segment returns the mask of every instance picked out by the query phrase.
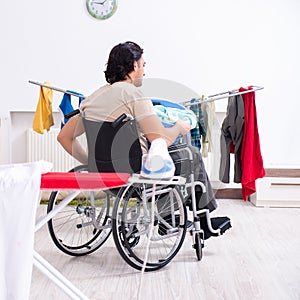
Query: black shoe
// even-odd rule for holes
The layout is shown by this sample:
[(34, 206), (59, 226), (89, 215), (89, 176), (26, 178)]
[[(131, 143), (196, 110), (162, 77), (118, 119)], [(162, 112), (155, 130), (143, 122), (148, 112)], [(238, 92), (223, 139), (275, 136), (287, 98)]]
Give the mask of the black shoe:
[[(226, 217), (218, 217), (210, 218), (210, 221), (213, 229), (216, 230), (220, 229), (220, 234), (222, 235), (224, 232), (232, 227), (231, 225), (230, 218)], [(200, 216), (200, 224), (201, 228), (204, 232), (204, 238), (205, 240), (211, 237), (212, 236), (219, 236), (219, 235), (210, 231), (207, 224), (208, 220), (207, 220), (206, 216), (202, 216), (201, 218)]]

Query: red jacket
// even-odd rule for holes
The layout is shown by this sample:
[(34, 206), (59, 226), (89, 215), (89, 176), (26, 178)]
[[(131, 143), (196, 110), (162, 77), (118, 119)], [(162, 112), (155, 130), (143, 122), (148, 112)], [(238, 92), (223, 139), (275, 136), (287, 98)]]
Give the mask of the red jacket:
[[(244, 132), (242, 144), (241, 155), (241, 161), (242, 177), (241, 181), (242, 185), (242, 193), (244, 201), (248, 200), (248, 196), (256, 191), (255, 181), (257, 178), (261, 178), (265, 176), (265, 171), (263, 165), (263, 160), (261, 154), (259, 136), (257, 124), (257, 119), (255, 101), (255, 93), (253, 92), (242, 94), (244, 102)], [(240, 92), (252, 89), (252, 88), (245, 89), (244, 87), (239, 89)]]

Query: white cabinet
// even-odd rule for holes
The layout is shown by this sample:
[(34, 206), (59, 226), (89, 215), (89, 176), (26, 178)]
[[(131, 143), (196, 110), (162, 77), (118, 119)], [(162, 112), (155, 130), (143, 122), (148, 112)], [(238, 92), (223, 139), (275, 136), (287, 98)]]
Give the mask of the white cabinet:
[(282, 207), (300, 207), (300, 169), (266, 169), (267, 176), (263, 178), (256, 181), (256, 193), (251, 196), (250, 200), (254, 205), (259, 206)]

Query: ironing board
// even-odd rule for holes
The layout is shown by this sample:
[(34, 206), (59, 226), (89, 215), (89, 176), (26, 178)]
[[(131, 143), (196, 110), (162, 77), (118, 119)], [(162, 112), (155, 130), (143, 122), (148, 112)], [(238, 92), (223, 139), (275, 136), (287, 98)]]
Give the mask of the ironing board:
[[(114, 188), (124, 186), (127, 182), (131, 174), (123, 173), (83, 173), (51, 172), (48, 173), (42, 174), (40, 188), (42, 190), (72, 190), (73, 192), (64, 198), (57, 207), (37, 222), (35, 226), (35, 232), (48, 222), (51, 218), (67, 205), (79, 193), (84, 190), (94, 190)], [(35, 266), (57, 285), (68, 295), (73, 299), (88, 299), (85, 295), (47, 261), (34, 250), (33, 253), (33, 262)]]
[[(113, 173), (61, 172), (49, 172), (41, 175), (40, 190), (49, 190), (53, 191), (58, 190), (68, 190), (73, 191), (67, 196), (51, 211), (37, 222), (35, 226), (35, 231), (39, 230), (44, 225), (55, 215), (58, 213), (76, 197), (81, 192), (85, 190), (101, 190), (120, 187), (134, 183), (143, 183), (152, 184), (154, 190), (156, 185), (156, 184), (169, 185), (182, 185), (185, 183), (185, 179), (179, 176), (174, 176), (170, 179), (166, 180), (141, 178), (138, 174), (131, 175), (127, 173)], [(35, 266), (57, 285), (68, 295), (73, 299), (88, 299), (85, 295), (48, 262), (35, 251), (33, 251), (33, 262)], [(155, 201), (152, 201), (153, 205)]]

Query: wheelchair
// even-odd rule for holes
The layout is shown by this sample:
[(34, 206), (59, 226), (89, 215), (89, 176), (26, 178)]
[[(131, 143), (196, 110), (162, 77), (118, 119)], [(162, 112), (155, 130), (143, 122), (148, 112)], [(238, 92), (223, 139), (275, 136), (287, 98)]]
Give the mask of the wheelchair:
[[(202, 260), (202, 249), (204, 245), (204, 232), (201, 228), (199, 214), (206, 216), (208, 228), (212, 234), (220, 236), (223, 232), (222, 228), (214, 229), (211, 224), (208, 209), (196, 210), (195, 186), (199, 186), (204, 194), (206, 190), (203, 183), (194, 181), (193, 167), (189, 167), (186, 176), (176, 176), (169, 180), (154, 180), (142, 178), (137, 174), (141, 167), (141, 159), (142, 155), (135, 120), (124, 114), (112, 122), (97, 122), (88, 120), (82, 117), (85, 129), (89, 153), (87, 166), (78, 166), (70, 172), (103, 172), (128, 173), (133, 174), (126, 185), (117, 189), (109, 189), (97, 192), (91, 191), (85, 191), (48, 222), (49, 233), (55, 245), (66, 254), (74, 256), (80, 256), (89, 254), (100, 248), (112, 233), (115, 245), (122, 258), (132, 267), (138, 270), (155, 271), (167, 265), (176, 255), (184, 242), (187, 231), (191, 233), (193, 240), (193, 245), (198, 260)], [(62, 191), (53, 191), (50, 196), (47, 209), (47, 213), (54, 209), (64, 196)], [(188, 157), (184, 162), (191, 166), (193, 162), (193, 156), (186, 144), (180, 144), (169, 148), (169, 152), (186, 151)], [(188, 226), (186, 201), (188, 193), (186, 189), (190, 189), (193, 218), (192, 226)], [(182, 160), (178, 164), (183, 165)]]

